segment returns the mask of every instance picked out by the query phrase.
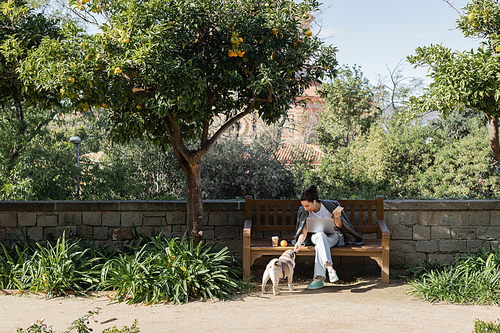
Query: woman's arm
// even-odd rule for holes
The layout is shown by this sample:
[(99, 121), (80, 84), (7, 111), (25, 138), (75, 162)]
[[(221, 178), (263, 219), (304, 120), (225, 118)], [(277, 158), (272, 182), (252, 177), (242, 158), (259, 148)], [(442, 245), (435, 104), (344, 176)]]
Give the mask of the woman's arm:
[(332, 216), (334, 220), (335, 224), (338, 228), (341, 228), (343, 224), (341, 219), (340, 217), (341, 213), (334, 211), (333, 210)]
[(300, 249), (302, 243), (303, 243), (307, 236), (307, 223), (305, 223), (300, 235), (299, 236), (296, 243), (293, 251), (297, 253)]

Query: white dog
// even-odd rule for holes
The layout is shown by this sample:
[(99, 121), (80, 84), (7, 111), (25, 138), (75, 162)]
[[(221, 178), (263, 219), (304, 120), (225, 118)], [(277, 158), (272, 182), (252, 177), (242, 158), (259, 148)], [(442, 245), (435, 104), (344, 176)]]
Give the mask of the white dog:
[(278, 284), (280, 280), (287, 278), (288, 284), (289, 289), (293, 291), (292, 283), (295, 264), (295, 259), (296, 253), (292, 250), (287, 250), (277, 259), (273, 259), (267, 264), (262, 280), (262, 293), (265, 293), (265, 286), (268, 280), (271, 279), (273, 286), (273, 294), (276, 295), (278, 294)]

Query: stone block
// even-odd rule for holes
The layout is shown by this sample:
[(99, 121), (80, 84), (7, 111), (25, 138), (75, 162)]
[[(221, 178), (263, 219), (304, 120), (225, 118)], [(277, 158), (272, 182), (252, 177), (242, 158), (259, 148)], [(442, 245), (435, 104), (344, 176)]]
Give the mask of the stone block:
[(500, 240), (500, 227), (484, 227), (478, 226), (476, 230), (477, 230), (477, 239), (479, 240), (483, 240), (496, 241)]
[(387, 212), (387, 215), (385, 219), (386, 224), (388, 228), (392, 233), (394, 229), (398, 224), (399, 226), (399, 216), (394, 212)]
[(80, 212), (60, 212), (59, 215), (59, 226), (63, 227), (66, 226), (78, 226), (82, 225), (82, 213)]
[[(6, 227), (4, 230), (5, 235), (5, 239), (15, 240), (15, 241), (19, 240), (23, 240), (24, 237), (19, 228), (15, 227), (14, 228)], [(23, 230), (26, 234), (26, 227), (23, 227)]]
[(66, 239), (68, 239), (72, 236), (76, 235), (76, 226), (67, 226), (65, 227), (52, 227), (44, 228), (44, 239), (49, 240), (55, 240), (63, 236), (64, 235)]
[(410, 240), (400, 240), (398, 243), (398, 250), (404, 252), (404, 253), (409, 252), (415, 252), (416, 250), (416, 241)]
[(452, 239), (467, 240), (471, 240), (476, 239), (476, 229), (472, 227), (458, 227), (456, 228), (451, 228), (450, 230)]
[(413, 239), (413, 228), (411, 227), (400, 225), (396, 225), (393, 230), (391, 234), (391, 238), (393, 239), (404, 240), (409, 240)]
[(489, 241), (479, 240), (467, 240), (467, 249), (472, 253), (478, 252), (481, 248), (484, 248), (485, 251), (491, 251), (490, 243)]
[(228, 224), (228, 213), (224, 211), (225, 212), (217, 211), (212, 211), (209, 216), (208, 225), (217, 226), (227, 226)]
[(118, 212), (103, 212), (101, 216), (102, 222), (102, 226), (105, 227), (120, 227), (120, 213)]
[(235, 212), (229, 212), (228, 215), (228, 224), (230, 225), (243, 226), (245, 218), (245, 212), (243, 211), (237, 211)]
[(408, 226), (412, 226), (417, 224), (418, 222), (417, 216), (417, 212), (413, 211), (403, 211), (399, 213), (399, 224), (402, 224)]
[(439, 251), (438, 242), (437, 240), (430, 240), (426, 241), (422, 240), (423, 241), (417, 241), (416, 247), (416, 251), (419, 252), (430, 253)]
[(174, 211), (170, 212), (167, 212), (166, 214), (167, 220), (167, 224), (170, 225), (186, 225), (186, 216), (185, 212), (181, 211)]
[(393, 252), (391, 251), (395, 251), (399, 250), (398, 244), (399, 242), (400, 241), (396, 240), (391, 239), (389, 244), (391, 253)]
[(456, 257), (452, 254), (429, 254), (428, 257), (429, 262), (441, 262), (447, 264), (454, 262), (455, 258)]
[(82, 213), (83, 217), (83, 225), (94, 226), (101, 226), (102, 224), (101, 217), (101, 213), (99, 212), (84, 212)]
[(17, 215), (19, 225), (28, 227), (31, 226), (35, 226), (37, 223), (37, 213), (35, 212), (19, 212)]
[(451, 238), (451, 234), (450, 227), (446, 226), (431, 226), (431, 239), (447, 239)]
[(498, 241), (490, 241), (490, 246), (491, 250), (500, 251), (500, 240)]
[(461, 224), (461, 213), (458, 211), (443, 211), (441, 212), (440, 213), (440, 223), (438, 223), (442, 226), (460, 226)]
[(160, 228), (160, 230), (163, 236), (167, 237), (171, 235), (172, 233), (172, 227), (170, 226), (165, 225)]
[(165, 225), (166, 225), (166, 219), (163, 213), (162, 215), (154, 216), (144, 216), (143, 221), (143, 226), (155, 226), (159, 227)]
[(468, 224), (466, 225), (475, 226), (489, 226), (490, 224), (491, 219), (491, 215), (489, 211), (472, 211), (470, 215), (470, 219)]
[(0, 229), (0, 241), (4, 241), (6, 239), (5, 230), (6, 229)]
[(123, 227), (142, 226), (143, 220), (142, 221), (143, 215), (144, 214), (137, 212), (124, 212), (122, 213), (121, 214), (121, 227)]
[(490, 225), (493, 226), (500, 226), (500, 210), (490, 211)]
[(446, 252), (465, 253), (467, 249), (467, 241), (465, 240), (440, 240), (439, 243), (439, 251), (442, 252)]
[(217, 227), (216, 225), (215, 230), (215, 238), (218, 239), (239, 238), (240, 228), (232, 226), (225, 226)]
[(395, 266), (397, 265), (401, 266), (405, 264), (405, 253), (397, 251), (392, 251), (391, 249), (390, 254), (390, 264), (391, 266)]
[(109, 240), (113, 241), (128, 240), (133, 238), (134, 236), (132, 228), (128, 227), (126, 228), (109, 228)]
[(204, 228), (203, 232), (203, 236), (202, 239), (204, 240), (211, 241), (215, 239), (215, 233), (214, 229), (210, 229)]
[(404, 265), (408, 267), (417, 265), (422, 263), (426, 261), (426, 257), (424, 253), (405, 253)]
[(42, 227), (29, 227), (31, 228), (27, 228), (27, 237), (32, 240), (40, 241), (44, 239), (44, 228)]
[(439, 225), (440, 220), (439, 219), (440, 214), (436, 211), (419, 211), (417, 215), (418, 223), (419, 225), (426, 226), (435, 226)]
[(93, 235), (93, 230), (91, 226), (87, 226), (86, 225), (82, 226), (77, 226), (76, 230), (76, 234), (79, 236), (86, 235)]
[(54, 227), (58, 226), (58, 216), (53, 214), (45, 214), (43, 213), (37, 216), (37, 226), (46, 227)]
[(94, 227), (93, 230), (93, 236), (95, 240), (108, 240), (109, 234), (109, 228), (107, 227)]
[(429, 240), (431, 239), (430, 232), (430, 226), (426, 226), (414, 225), (413, 228), (413, 239), (416, 240)]
[(16, 227), (17, 225), (17, 214), (14, 212), (0, 212), (0, 226), (3, 227)]
[(376, 233), (363, 233), (362, 236), (365, 239), (376, 239), (377, 237)]

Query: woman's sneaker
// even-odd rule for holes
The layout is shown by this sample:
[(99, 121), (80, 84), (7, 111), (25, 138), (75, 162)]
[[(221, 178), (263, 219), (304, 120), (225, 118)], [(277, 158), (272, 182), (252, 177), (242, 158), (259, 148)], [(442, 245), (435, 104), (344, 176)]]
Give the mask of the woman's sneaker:
[(331, 283), (337, 282), (339, 279), (335, 270), (331, 267), (326, 266), (329, 274), (329, 278)]
[(324, 283), (316, 278), (314, 278), (312, 282), (307, 286), (307, 289), (311, 290), (315, 289), (319, 289), (324, 287)]

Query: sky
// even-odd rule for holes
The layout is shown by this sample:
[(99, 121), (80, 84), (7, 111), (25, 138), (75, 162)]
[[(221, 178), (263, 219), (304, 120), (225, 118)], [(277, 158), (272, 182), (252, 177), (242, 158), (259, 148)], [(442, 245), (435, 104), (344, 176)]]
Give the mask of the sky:
[[(459, 17), (458, 12), (442, 0), (319, 0), (323, 3), (321, 15), (317, 15), (318, 21), (323, 27), (316, 29), (318, 36), (328, 44), (332, 44), (338, 48), (337, 59), (340, 65), (360, 65), (364, 76), (369, 79), (371, 84), (377, 84), (379, 76), (386, 77), (390, 74), (388, 69), (393, 70), (402, 59), (403, 76), (423, 78), (425, 83), (431, 83), (430, 79), (426, 78), (427, 68), (415, 68), (406, 61), (406, 56), (414, 54), (417, 47), (441, 44), (454, 50), (464, 51), (479, 47), (480, 42), (476, 39), (465, 38), (459, 29), (455, 29), (455, 22)], [(461, 11), (464, 6), (472, 0), (450, 0), (455, 8)]]

